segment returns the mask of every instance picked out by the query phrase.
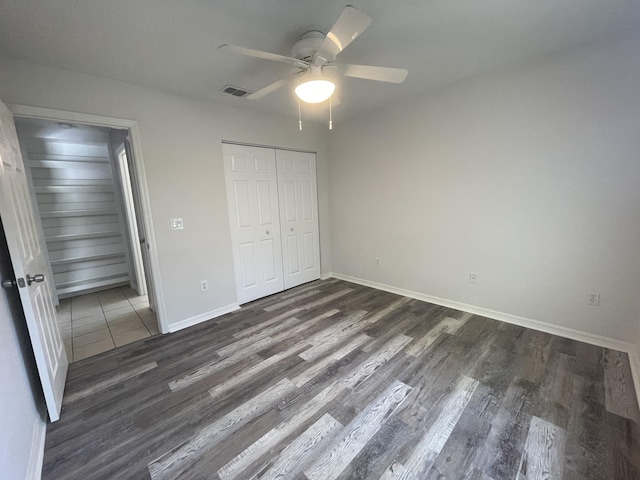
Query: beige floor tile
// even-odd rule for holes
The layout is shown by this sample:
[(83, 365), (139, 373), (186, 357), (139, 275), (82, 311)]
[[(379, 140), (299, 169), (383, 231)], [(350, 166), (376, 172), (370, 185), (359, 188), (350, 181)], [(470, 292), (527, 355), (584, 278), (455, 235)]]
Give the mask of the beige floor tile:
[(154, 314), (149, 314), (151, 315), (140, 316), (140, 318), (145, 325), (156, 325), (158, 324), (156, 315)]
[(60, 299), (59, 304), (56, 308), (60, 309), (70, 308), (71, 303), (71, 299), (69, 298), (63, 298), (65, 299)]
[(99, 312), (94, 315), (90, 316), (83, 317), (75, 319), (72, 319), (72, 325), (73, 327), (87, 324), (94, 323), (106, 320), (106, 318), (103, 312)]
[(122, 291), (118, 288), (119, 289), (114, 289), (98, 293), (98, 297), (101, 304), (110, 303), (127, 300), (127, 298)]
[(150, 334), (145, 327), (144, 330), (142, 329), (133, 330), (119, 335), (114, 335), (114, 342), (117, 347), (125, 345), (141, 339), (149, 337)]
[(149, 304), (148, 295), (144, 295), (142, 296), (133, 297), (129, 298), (129, 302), (135, 307), (137, 305), (146, 304), (147, 307)]
[(130, 287), (121, 287), (121, 291), (125, 296), (128, 300), (129, 299), (135, 298), (140, 296), (139, 293)]
[(102, 319), (96, 322), (81, 324), (78, 325), (73, 323), (72, 330), (74, 336), (84, 335), (85, 334), (94, 332), (108, 327), (106, 320)]
[(130, 322), (136, 322), (141, 321), (140, 317), (134, 312), (114, 318), (107, 319), (108, 325), (115, 325), (126, 324)]
[(78, 361), (109, 350), (110, 350), (116, 347), (112, 338), (110, 338), (97, 342), (81, 347), (75, 348), (73, 353), (74, 357), (74, 361)]
[(71, 320), (71, 308), (67, 308), (69, 309), (57, 310), (56, 311), (56, 316), (59, 322), (60, 321)]
[(87, 294), (89, 295), (84, 295), (77, 297), (71, 298), (71, 306), (72, 310), (75, 308), (84, 307), (95, 306), (100, 304), (98, 296), (95, 294)]
[(103, 313), (102, 307), (98, 304), (99, 305), (93, 306), (72, 307), (71, 316), (72, 320), (80, 319), (81, 318), (99, 315)]
[(71, 320), (70, 320), (66, 322), (58, 322), (58, 327), (61, 332), (69, 330), (71, 330), (72, 324)]
[(141, 316), (149, 315), (153, 314), (154, 315), (156, 314), (151, 310), (150, 309), (148, 304), (135, 304), (137, 305), (133, 305), (133, 307), (137, 313)]
[(116, 310), (127, 307), (131, 306), (131, 305), (128, 300), (124, 299), (126, 300), (120, 300), (102, 303), (102, 308), (104, 312)]
[(141, 320), (136, 318), (126, 322), (119, 321), (115, 323), (109, 323), (109, 328), (113, 336), (121, 335), (128, 332), (136, 330), (146, 330), (146, 326)]
[(128, 305), (123, 307), (112, 310), (105, 312), (105, 317), (106, 315), (107, 320), (111, 320), (128, 316), (135, 313), (135, 311), (131, 305)]
[(161, 332), (159, 332), (157, 324), (145, 324), (151, 335), (157, 335)]
[(59, 307), (58, 321), (61, 333), (65, 339), (65, 346), (69, 360), (76, 361), (150, 336), (159, 334), (156, 315), (149, 309), (148, 296), (139, 294), (128, 286), (62, 300)]
[(99, 330), (81, 335), (73, 336), (73, 344), (74, 348), (82, 347), (99, 341), (112, 338), (109, 328), (104, 328)]

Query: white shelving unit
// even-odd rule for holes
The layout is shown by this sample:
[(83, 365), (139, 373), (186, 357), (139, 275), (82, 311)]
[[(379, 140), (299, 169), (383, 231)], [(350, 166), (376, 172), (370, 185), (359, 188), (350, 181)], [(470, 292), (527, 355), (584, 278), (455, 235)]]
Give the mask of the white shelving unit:
[(129, 267), (122, 218), (113, 176), (108, 140), (103, 143), (85, 143), (36, 138), (30, 138), (26, 143), (26, 155), (36, 200), (58, 296), (62, 298), (90, 291), (129, 283)]

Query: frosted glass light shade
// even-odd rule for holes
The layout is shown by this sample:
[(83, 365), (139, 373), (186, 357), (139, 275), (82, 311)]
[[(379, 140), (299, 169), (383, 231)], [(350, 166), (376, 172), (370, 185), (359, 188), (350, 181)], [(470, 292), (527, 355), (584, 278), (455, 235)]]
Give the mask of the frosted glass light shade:
[(319, 103), (328, 99), (333, 93), (335, 89), (335, 84), (328, 80), (317, 80), (312, 80), (302, 83), (295, 88), (295, 92), (298, 97), (301, 100), (307, 103)]

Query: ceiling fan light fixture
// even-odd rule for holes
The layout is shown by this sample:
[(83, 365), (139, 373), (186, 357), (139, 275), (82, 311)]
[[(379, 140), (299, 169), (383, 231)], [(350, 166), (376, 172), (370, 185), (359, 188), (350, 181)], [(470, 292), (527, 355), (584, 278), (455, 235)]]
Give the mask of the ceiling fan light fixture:
[(335, 90), (335, 84), (329, 80), (321, 79), (314, 79), (301, 83), (295, 88), (295, 92), (299, 99), (307, 103), (320, 103), (325, 101), (331, 97)]

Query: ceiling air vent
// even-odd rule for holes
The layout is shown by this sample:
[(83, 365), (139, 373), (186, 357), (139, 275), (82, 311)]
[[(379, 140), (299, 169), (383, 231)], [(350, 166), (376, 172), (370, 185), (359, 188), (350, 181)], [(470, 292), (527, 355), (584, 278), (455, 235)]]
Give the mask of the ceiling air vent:
[(245, 89), (244, 89), (230, 85), (226, 85), (220, 90), (224, 93), (225, 93), (238, 97), (243, 97), (251, 93), (251, 92)]

